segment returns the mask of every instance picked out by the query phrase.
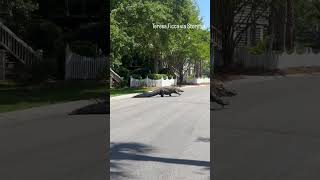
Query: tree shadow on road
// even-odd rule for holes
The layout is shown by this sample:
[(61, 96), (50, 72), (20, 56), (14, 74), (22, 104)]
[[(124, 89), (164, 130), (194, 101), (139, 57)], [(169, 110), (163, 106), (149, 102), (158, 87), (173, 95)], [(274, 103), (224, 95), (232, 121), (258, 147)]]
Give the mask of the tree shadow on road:
[(210, 142), (210, 138), (202, 137), (198, 137), (200, 138), (197, 138), (196, 142), (206, 142), (204, 143)]
[(143, 94), (138, 94), (140, 95), (137, 95), (131, 98), (172, 98), (181, 97), (178, 95), (167, 96), (161, 97), (160, 95), (152, 96), (147, 96)]
[(204, 168), (210, 168), (210, 161), (189, 160), (185, 159), (179, 159), (159, 157), (149, 156), (151, 155), (145, 155), (151, 152), (156, 151), (156, 149), (150, 146), (144, 144), (138, 143), (111, 143), (110, 149), (111, 151), (110, 166), (111, 170), (110, 168), (111, 177), (115, 178), (120, 176), (123, 177), (129, 177), (129, 173), (123, 172), (124, 169), (120, 166), (122, 165), (120, 164), (122, 160), (131, 161), (136, 161), (157, 162), (171, 164), (186, 165), (203, 167)]

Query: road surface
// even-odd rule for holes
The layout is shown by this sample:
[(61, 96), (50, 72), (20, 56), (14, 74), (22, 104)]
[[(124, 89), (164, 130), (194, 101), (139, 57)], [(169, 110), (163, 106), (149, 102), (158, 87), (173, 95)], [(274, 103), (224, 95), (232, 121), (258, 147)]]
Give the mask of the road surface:
[(83, 107), (91, 103), (86, 101), (68, 103), (48, 106), (20, 111), (0, 114), (0, 179), (3, 180), (96, 180), (102, 180), (106, 179), (105, 166), (105, 160), (106, 150), (105, 146), (106, 140), (106, 115), (67, 115), (72, 111), (78, 108)]
[(110, 124), (111, 142), (110, 146), (111, 150), (110, 162), (111, 180), (209, 180), (210, 168), (210, 119), (209, 86), (204, 87), (186, 88), (184, 93), (179, 97), (170, 97), (134, 98), (111, 101), (111, 120)]
[(235, 81), (229, 85), (238, 91), (239, 95), (230, 99), (232, 105), (222, 111), (217, 105), (211, 110), (214, 130), (214, 152), (215, 174), (214, 179), (219, 180), (300, 180), (304, 179), (313, 180), (319, 179), (320, 175), (320, 102), (320, 76), (307, 76), (305, 77), (293, 77), (279, 78), (264, 80), (253, 80)]

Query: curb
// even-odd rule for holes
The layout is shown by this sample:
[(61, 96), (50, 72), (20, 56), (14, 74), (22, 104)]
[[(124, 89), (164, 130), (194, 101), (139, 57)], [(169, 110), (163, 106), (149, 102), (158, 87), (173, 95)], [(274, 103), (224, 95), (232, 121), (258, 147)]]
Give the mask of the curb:
[[(140, 94), (142, 93), (134, 93), (132, 94), (122, 95), (120, 96), (110, 97), (110, 101), (120, 100), (124, 99), (128, 99)], [(210, 84), (204, 84), (200, 85), (188, 85), (179, 87), (179, 88), (184, 89), (199, 87), (210, 86)]]

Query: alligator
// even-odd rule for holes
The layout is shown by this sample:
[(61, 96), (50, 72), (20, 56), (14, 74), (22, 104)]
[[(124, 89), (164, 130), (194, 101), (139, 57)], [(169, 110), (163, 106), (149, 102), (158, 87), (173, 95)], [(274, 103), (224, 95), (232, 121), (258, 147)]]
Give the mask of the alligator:
[(224, 108), (225, 105), (229, 105), (229, 102), (227, 102), (218, 97), (213, 93), (211, 93), (210, 96), (210, 101), (213, 102), (214, 102), (220, 105)]
[(145, 93), (135, 96), (136, 98), (141, 97), (152, 97), (157, 95), (161, 95), (159, 96), (164, 97), (164, 95), (167, 95), (172, 96), (172, 94), (178, 94), (180, 97), (181, 93), (181, 92), (185, 92), (179, 88), (173, 87), (162, 87), (160, 88), (159, 88), (151, 92)]
[(210, 101), (219, 104), (224, 107), (225, 105), (229, 105), (229, 103), (222, 100), (221, 97), (229, 97), (237, 95), (236, 91), (229, 89), (225, 88), (223, 82), (218, 80), (216, 80), (214, 79), (211, 84), (211, 90), (210, 97)]

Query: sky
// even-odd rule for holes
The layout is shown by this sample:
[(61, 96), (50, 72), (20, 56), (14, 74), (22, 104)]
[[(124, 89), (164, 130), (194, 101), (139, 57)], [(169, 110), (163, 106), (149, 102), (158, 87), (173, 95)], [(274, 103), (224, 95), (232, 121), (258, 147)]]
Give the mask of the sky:
[(198, 6), (199, 6), (200, 12), (200, 16), (202, 17), (205, 27), (208, 28), (210, 27), (210, 0), (195, 0)]

